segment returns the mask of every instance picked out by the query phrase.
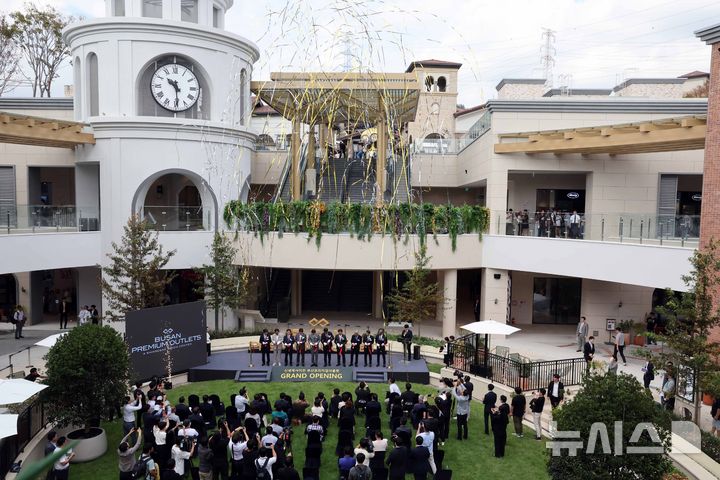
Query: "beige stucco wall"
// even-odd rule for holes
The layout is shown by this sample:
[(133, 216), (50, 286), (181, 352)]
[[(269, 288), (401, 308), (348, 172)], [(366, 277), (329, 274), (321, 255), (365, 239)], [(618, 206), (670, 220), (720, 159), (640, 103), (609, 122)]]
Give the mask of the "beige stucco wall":
[[(416, 67), (413, 72), (416, 76), (420, 90), (416, 119), (408, 124), (408, 134), (412, 136), (414, 141), (418, 141), (432, 133), (438, 133), (447, 138), (455, 138), (455, 123), (453, 115), (456, 111), (457, 99), (457, 84), (458, 70), (443, 68), (430, 68)], [(446, 92), (438, 92), (435, 87), (430, 93), (425, 88), (425, 79), (428, 75), (433, 77), (436, 82), (439, 77), (446, 77)], [(433, 113), (432, 103), (438, 103), (437, 114)]]
[(631, 84), (613, 93), (615, 96), (630, 97), (659, 98), (682, 98), (685, 91), (683, 83), (679, 83), (675, 84)]
[(289, 151), (285, 150), (272, 150), (262, 151), (253, 152), (251, 166), (251, 182), (254, 184), (277, 184), (280, 178), (283, 169), (288, 159), (288, 155)]
[(502, 86), (498, 92), (498, 99), (505, 100), (515, 100), (539, 98), (547, 91), (547, 87), (543, 84), (539, 84), (509, 83)]

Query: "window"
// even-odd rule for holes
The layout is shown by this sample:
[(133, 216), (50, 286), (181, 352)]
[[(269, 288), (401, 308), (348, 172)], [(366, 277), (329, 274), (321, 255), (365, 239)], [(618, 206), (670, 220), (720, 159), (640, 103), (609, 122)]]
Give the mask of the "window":
[(88, 75), (87, 86), (89, 104), (88, 115), (91, 116), (99, 116), (99, 95), (98, 88), (99, 90), (98, 71), (98, 61), (95, 53), (89, 53), (87, 60)]
[(125, 0), (113, 0), (113, 15), (116, 16), (125, 16)]
[(533, 324), (574, 324), (579, 322), (581, 300), (582, 280), (578, 278), (562, 278), (534, 277), (533, 282)]
[(162, 18), (163, 0), (142, 0), (142, 16), (152, 18)]
[(181, 20), (187, 22), (198, 23), (198, 0), (181, 0)]
[(441, 92), (446, 92), (447, 84), (446, 77), (442, 76), (438, 78), (437, 83), (438, 91)]
[(222, 27), (221, 22), (221, 10), (217, 7), (213, 6), (213, 27), (217, 28), (221, 28)]
[(431, 76), (427, 76), (425, 79), (425, 87), (427, 92), (429, 92), (433, 90), (433, 87), (435, 83), (434, 78)]
[(82, 101), (82, 97), (83, 93), (82, 86), (82, 82), (81, 61), (79, 57), (76, 57), (73, 63), (73, 68), (74, 72), (73, 77), (75, 82), (74, 86), (75, 118), (79, 120), (83, 120)]
[(240, 124), (245, 126), (247, 113), (246, 110), (246, 81), (247, 75), (245, 69), (242, 68), (240, 78)]

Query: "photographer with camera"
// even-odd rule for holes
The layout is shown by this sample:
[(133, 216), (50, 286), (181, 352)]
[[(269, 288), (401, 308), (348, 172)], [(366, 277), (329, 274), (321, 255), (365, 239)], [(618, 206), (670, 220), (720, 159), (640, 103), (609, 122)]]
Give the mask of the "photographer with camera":
[(468, 436), (468, 429), (467, 420), (470, 409), (470, 398), (467, 393), (462, 380), (459, 378), (454, 381), (454, 389), (452, 390), (452, 394), (456, 401), (457, 429), (458, 429), (457, 436), (457, 440), (467, 440)]
[(228, 448), (230, 452), (231, 468), (231, 478), (238, 480), (240, 479), (242, 473), (243, 461), (243, 452), (246, 450), (249, 440), (248, 434), (244, 427), (241, 426), (233, 431), (231, 438), (231, 443), (228, 444)]
[(174, 444), (171, 450), (171, 457), (175, 462), (174, 470), (179, 476), (185, 476), (186, 466), (195, 453), (197, 443), (197, 439), (190, 437), (180, 436), (178, 435)]
[[(133, 478), (132, 473), (136, 462), (134, 455), (139, 448), (141, 443), (140, 429), (134, 428), (130, 431), (129, 431), (121, 441), (118, 447), (117, 451), (119, 458), (119, 480), (130, 480)], [(129, 446), (128, 441), (134, 433), (136, 437), (135, 445), (131, 447)]]

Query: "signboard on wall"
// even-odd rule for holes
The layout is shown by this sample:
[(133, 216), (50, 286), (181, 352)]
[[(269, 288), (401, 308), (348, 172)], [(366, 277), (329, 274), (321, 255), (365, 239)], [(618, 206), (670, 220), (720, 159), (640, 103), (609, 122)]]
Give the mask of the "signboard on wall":
[(616, 328), (616, 319), (612, 319), (608, 318), (606, 320), (606, 330), (609, 331), (614, 331)]
[(154, 376), (165, 376), (170, 362), (172, 373), (187, 370), (192, 367), (207, 363), (207, 353), (206, 344), (207, 332), (205, 312), (206, 308), (204, 300), (128, 312), (126, 316), (126, 340), (129, 350), (131, 366), (131, 375), (136, 379), (148, 379)]
[(272, 368), (271, 375), (271, 381), (284, 382), (302, 382), (307, 381), (316, 382), (320, 381), (333, 382), (353, 382), (352, 372), (352, 368), (348, 367), (323, 368), (311, 367), (291, 367), (277, 366)]

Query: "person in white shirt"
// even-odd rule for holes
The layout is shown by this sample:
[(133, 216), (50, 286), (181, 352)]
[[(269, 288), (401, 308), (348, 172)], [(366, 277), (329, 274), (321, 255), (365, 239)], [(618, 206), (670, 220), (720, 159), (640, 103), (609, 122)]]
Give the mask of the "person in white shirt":
[(397, 384), (396, 385), (395, 380), (392, 376), (390, 379), (389, 377), (389, 390), (390, 394), (397, 393), (397, 395), (401, 395), (401, 391)]
[(183, 476), (185, 475), (185, 461), (191, 459), (195, 452), (197, 441), (195, 440), (192, 441), (190, 451), (183, 450), (181, 446), (185, 438), (178, 436), (171, 450), (171, 457), (175, 462), (174, 470), (178, 475)]
[(569, 219), (570, 226), (570, 230), (569, 237), (575, 239), (580, 238), (580, 228), (581, 218), (578, 214), (576, 210), (573, 210), (573, 212)]
[(239, 394), (235, 398), (234, 405), (237, 411), (239, 418), (243, 418), (245, 412), (249, 403), (245, 387), (240, 389)]
[(429, 450), (430, 456), (428, 460), (431, 468), (432, 473), (435, 474), (437, 470), (434, 460), (433, 449), (434, 440), (435, 436), (434, 432), (425, 430), (424, 424), (421, 420), (418, 425), (418, 429), (416, 434), (416, 438), (419, 437), (423, 438), (422, 446)]
[(87, 305), (85, 305), (78, 313), (78, 323), (79, 325), (83, 325), (89, 323), (92, 315)]
[[(70, 462), (75, 455), (70, 449), (61, 456), (58, 459), (54, 464), (53, 468), (55, 480), (65, 480), (68, 478)], [(62, 436), (57, 440), (55, 453), (61, 450), (63, 446), (66, 441), (66, 437)]]
[(388, 444), (388, 440), (383, 438), (383, 434), (379, 429), (375, 433), (375, 439), (372, 443), (374, 452), (380, 452), (387, 451)]
[(356, 457), (361, 453), (365, 456), (362, 464), (369, 467), (370, 465), (370, 459), (374, 457), (374, 452), (370, 452), (370, 442), (367, 438), (363, 438), (354, 450), (354, 453)]
[[(269, 447), (264, 447), (260, 448), (258, 457), (254, 462), (257, 471), (262, 468), (266, 469), (269, 474), (270, 479), (273, 480), (272, 465), (277, 461), (277, 455), (274, 448), (274, 444)], [(273, 455), (270, 458), (270, 452)]]
[(274, 433), (272, 426), (268, 426), (266, 429), (266, 435), (262, 437), (260, 442), (261, 446), (268, 447), (272, 445), (274, 446), (278, 441), (278, 437)]
[(313, 407), (311, 407), (311, 412), (312, 416), (317, 416), (322, 418), (323, 414), (324, 414), (325, 410), (321, 403), (320, 399), (318, 398), (319, 399), (315, 399)]
[(243, 427), (239, 427), (232, 433), (231, 442), (228, 443), (228, 449), (230, 453), (231, 461), (231, 478), (240, 478), (240, 474), (242, 473), (243, 461), (243, 453), (247, 446), (249, 439), (247, 433)]
[(177, 430), (177, 435), (183, 437), (189, 437), (195, 439), (199, 438), (199, 432), (195, 429), (189, 426), (191, 424), (190, 420), (185, 420), (182, 427)]
[(142, 407), (139, 394), (137, 395), (134, 402), (132, 400), (130, 396), (125, 396), (125, 403), (123, 407), (123, 432), (125, 436), (132, 431), (135, 427), (135, 412), (141, 409)]

